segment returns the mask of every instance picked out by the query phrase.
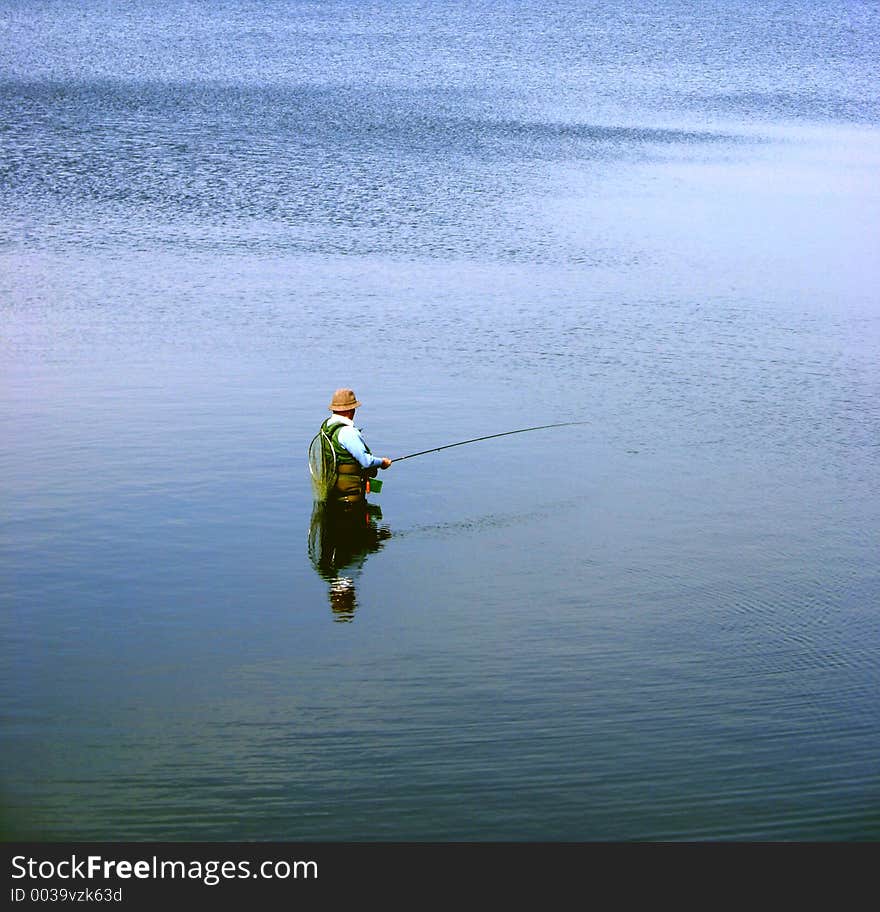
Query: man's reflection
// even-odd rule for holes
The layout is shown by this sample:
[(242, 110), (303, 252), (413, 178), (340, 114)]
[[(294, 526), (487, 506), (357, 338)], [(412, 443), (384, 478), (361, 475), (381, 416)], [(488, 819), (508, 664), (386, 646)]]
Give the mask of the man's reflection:
[(382, 517), (381, 508), (363, 500), (354, 505), (340, 505), (332, 502), (314, 504), (308, 539), (309, 558), (319, 575), (329, 583), (329, 602), (336, 621), (352, 621), (357, 605), (356, 600), (355, 577), (369, 554), (380, 550), (392, 533), (387, 527), (376, 525)]

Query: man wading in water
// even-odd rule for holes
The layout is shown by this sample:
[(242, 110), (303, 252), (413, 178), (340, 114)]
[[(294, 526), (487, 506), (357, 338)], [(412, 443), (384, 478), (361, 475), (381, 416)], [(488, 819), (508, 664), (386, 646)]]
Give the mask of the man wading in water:
[(385, 528), (377, 528), (374, 520), (381, 515), (381, 509), (366, 502), (369, 480), (375, 477), (379, 469), (386, 469), (393, 463), (390, 459), (373, 456), (353, 422), (356, 408), (361, 405), (351, 389), (341, 388), (334, 393), (330, 406), (332, 414), (323, 424), (310, 449), (310, 468), (318, 477), (317, 496), (309, 531), (309, 556), (318, 574), (328, 581), (330, 606), (337, 621), (352, 621), (356, 606), (355, 576), (368, 554), (380, 549), (391, 533)]
[(332, 447), (336, 465), (336, 481), (328, 496), (328, 502), (345, 507), (351, 507), (364, 502), (369, 478), (375, 477), (379, 468), (386, 469), (391, 466), (392, 460), (372, 455), (363, 438), (360, 430), (354, 426), (353, 421), (356, 409), (362, 405), (357, 399), (353, 390), (343, 388), (335, 390), (329, 408), (333, 414), (322, 425), (324, 445)]

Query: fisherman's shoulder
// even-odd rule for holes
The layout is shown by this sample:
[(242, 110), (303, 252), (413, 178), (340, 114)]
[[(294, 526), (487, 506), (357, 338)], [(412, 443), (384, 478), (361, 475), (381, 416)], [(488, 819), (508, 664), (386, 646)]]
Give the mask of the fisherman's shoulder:
[(339, 428), (338, 435), (338, 439), (342, 442), (346, 440), (353, 440), (362, 441), (362, 433), (360, 429), (349, 423), (350, 424), (344, 424)]

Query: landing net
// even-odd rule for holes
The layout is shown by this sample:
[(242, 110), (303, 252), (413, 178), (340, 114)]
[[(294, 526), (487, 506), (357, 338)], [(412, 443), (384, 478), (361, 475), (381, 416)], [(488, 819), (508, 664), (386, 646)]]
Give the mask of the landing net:
[(313, 438), (309, 447), (308, 456), (309, 468), (313, 487), (314, 499), (319, 502), (326, 501), (336, 481), (336, 456), (329, 438), (323, 429)]

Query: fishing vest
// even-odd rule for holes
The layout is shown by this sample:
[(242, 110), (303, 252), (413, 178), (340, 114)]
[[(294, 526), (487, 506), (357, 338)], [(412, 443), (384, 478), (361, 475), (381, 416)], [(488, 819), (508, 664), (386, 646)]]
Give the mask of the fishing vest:
[[(366, 491), (366, 480), (373, 474), (372, 470), (364, 469), (360, 464), (339, 441), (338, 436), (342, 428), (349, 425), (339, 422), (328, 428), (329, 417), (322, 425), (322, 430), (326, 433), (322, 435), (323, 446), (327, 447), (329, 442), (336, 465), (336, 481), (331, 495), (334, 499), (349, 503), (364, 499)], [(370, 448), (365, 444), (366, 453), (370, 454)]]

